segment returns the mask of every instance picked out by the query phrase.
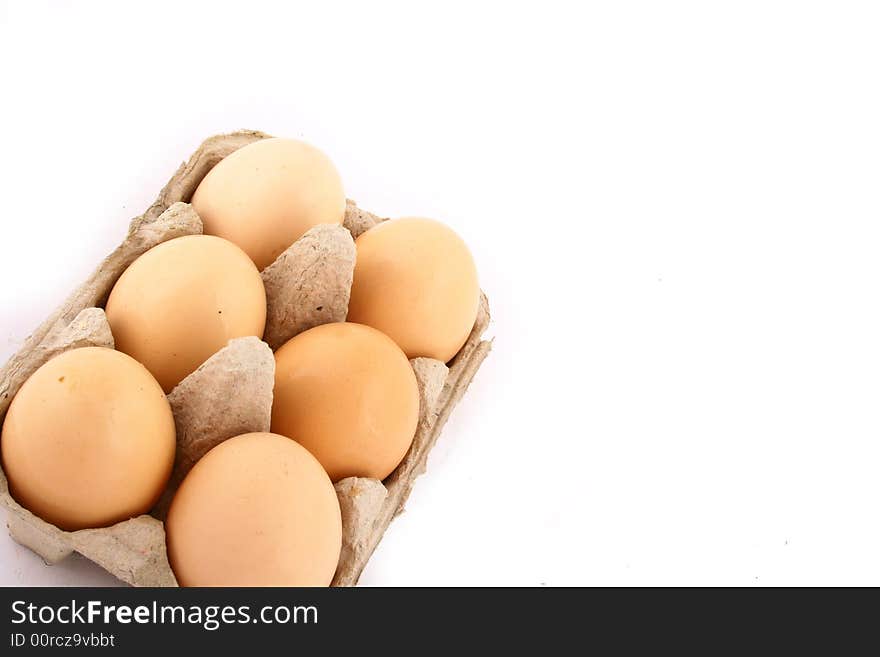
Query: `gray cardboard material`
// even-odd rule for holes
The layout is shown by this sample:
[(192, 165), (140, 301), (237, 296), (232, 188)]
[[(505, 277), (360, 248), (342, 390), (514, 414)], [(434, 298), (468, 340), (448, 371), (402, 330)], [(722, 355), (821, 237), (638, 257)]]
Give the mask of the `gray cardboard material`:
[(267, 295), (267, 316), (264, 340), (275, 351), (297, 334), (321, 324), (346, 321), (356, 256), (354, 242), (348, 230), (342, 226), (326, 224), (312, 227), (261, 273)]
[[(0, 423), (21, 384), (46, 360), (68, 349), (83, 346), (114, 346), (102, 307), (118, 277), (132, 261), (151, 247), (173, 238), (203, 232), (200, 219), (188, 203), (199, 182), (225, 155), (269, 135), (254, 130), (210, 137), (183, 163), (147, 211), (132, 221), (126, 239), (64, 303), (26, 341), (22, 348), (0, 370)], [(384, 482), (358, 478), (345, 479), (335, 484), (343, 515), (343, 549), (333, 586), (353, 586), (391, 521), (401, 511), (418, 475), (425, 471), (428, 455), (450, 414), (490, 350), (492, 342), (480, 340), (489, 322), (488, 302), (483, 295), (477, 320), (466, 344), (448, 365), (429, 359), (412, 360), (420, 391), (420, 418), (413, 444), (399, 466)], [(172, 406), (177, 392), (178, 439), (191, 462), (196, 453), (229, 437), (228, 432), (244, 427), (257, 431), (267, 426), (264, 419), (271, 408), (271, 393), (266, 395), (267, 380), (275, 374), (267, 346), (255, 338), (233, 341), (181, 384), (187, 392), (171, 391)], [(11, 536), (53, 564), (76, 550), (126, 583), (137, 586), (177, 586), (166, 555), (163, 523), (149, 514), (104, 528), (65, 532), (40, 519), (16, 503), (9, 494), (5, 476), (0, 469), (0, 504), (8, 510), (8, 525)], [(199, 405), (218, 395), (235, 371), (247, 378), (255, 393), (243, 412), (248, 418), (237, 428), (210, 419)], [(279, 283), (268, 304), (309, 304), (286, 310), (303, 316), (321, 291), (317, 289), (298, 297)], [(343, 225), (354, 237), (383, 220), (348, 202)], [(326, 315), (310, 318), (301, 326), (345, 319), (339, 309), (348, 304), (346, 285), (331, 277), (330, 287), (340, 292), (329, 304), (334, 310)], [(348, 247), (338, 248), (347, 239), (336, 230), (321, 230), (313, 232), (311, 248), (344, 255)], [(302, 250), (303, 244), (291, 246), (292, 251)]]

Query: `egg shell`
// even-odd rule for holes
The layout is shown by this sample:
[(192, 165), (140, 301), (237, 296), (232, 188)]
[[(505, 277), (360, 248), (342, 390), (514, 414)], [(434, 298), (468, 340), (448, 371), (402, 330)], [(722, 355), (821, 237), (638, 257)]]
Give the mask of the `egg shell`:
[(3, 464), (14, 499), (35, 514), (62, 529), (71, 530), (106, 526), (147, 512), (158, 498), (170, 475), (175, 451), (175, 429), (171, 408), (159, 384), (140, 363), (120, 352), (100, 347), (85, 347), (68, 351), (44, 363), (23, 385), (10, 406), (0, 437)]
[(290, 437), (305, 446), (322, 464), (334, 482), (349, 476), (368, 477), (381, 480), (388, 476), (403, 458), (412, 442), (418, 421), (419, 407), (418, 389), (414, 373), (405, 355), (390, 338), (370, 327), (351, 323), (332, 323), (315, 327), (294, 337), (277, 351), (271, 431)]
[(252, 143), (232, 153), (217, 164), (200, 183), (192, 198), (192, 204), (203, 221), (205, 234), (216, 235), (233, 241), (250, 256), (261, 271), (310, 228), (320, 224), (331, 223), (340, 224), (344, 217), (346, 201), (340, 176), (332, 162), (323, 152), (304, 142), (290, 139), (272, 138)]
[(391, 337), (403, 350), (408, 358), (425, 357), (447, 362), (456, 354), (465, 342), (475, 322), (480, 294), (476, 268), (468, 248), (457, 234), (440, 222), (421, 218), (402, 218), (383, 222), (361, 234), (356, 241), (357, 254), (347, 320), (371, 326)]
[(106, 314), (118, 349), (130, 355), (147, 367), (167, 392), (234, 338), (249, 336), (262, 337), (266, 319), (266, 297), (260, 274), (245, 253), (229, 241), (214, 236), (196, 235), (173, 239), (149, 250), (132, 263), (122, 274), (113, 289), (106, 304)]
[(176, 493), (166, 520), (167, 545), (169, 560), (180, 586), (328, 586), (336, 569), (341, 547), (341, 513), (336, 493), (326, 473), (318, 462), (305, 448), (285, 437), (269, 433), (249, 433), (229, 439), (211, 450), (193, 467)]

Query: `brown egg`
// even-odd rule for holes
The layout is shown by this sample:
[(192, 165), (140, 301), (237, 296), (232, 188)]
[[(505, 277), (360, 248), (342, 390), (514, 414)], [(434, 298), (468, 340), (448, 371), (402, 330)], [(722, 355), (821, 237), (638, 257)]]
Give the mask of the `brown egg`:
[(307, 450), (288, 438), (270, 433), (249, 433), (229, 439), (209, 451), (190, 471), (175, 495), (165, 522), (169, 560), (180, 586), (328, 586), (335, 572), (341, 548), (341, 513), (335, 490), (324, 470)]
[(451, 229), (436, 221), (419, 218), (402, 218), (381, 223), (362, 234), (356, 241), (357, 256), (347, 320), (374, 327), (391, 337), (403, 350), (409, 358), (428, 357), (447, 362), (458, 352), (466, 340), (475, 322), (480, 294), (475, 264), (467, 246)]
[(372, 328), (352, 323), (332, 323), (313, 328), (294, 337), (276, 352), (276, 372), (271, 426), (273, 432), (288, 436), (305, 446), (322, 464), (334, 482), (349, 476), (369, 477), (382, 480), (392, 472), (409, 449), (418, 422), (419, 398), (415, 375), (405, 355), (387, 336)]
[(323, 152), (308, 144), (297, 140), (274, 138), (252, 143), (230, 154), (212, 169), (199, 185), (192, 198), (192, 204), (203, 221), (205, 233), (226, 238), (241, 247), (262, 270), (310, 228), (318, 224), (342, 222), (346, 203), (340, 176), (332, 162)]
[(161, 384), (166, 393), (233, 338), (248, 336), (262, 337), (266, 316), (265, 290), (259, 273), (247, 255), (232, 243), (217, 237), (198, 235), (173, 239), (149, 250), (132, 263), (115, 284), (106, 305), (106, 314), (118, 349), (130, 355), (145, 365)]
[(3, 464), (13, 497), (36, 515), (65, 530), (102, 527), (146, 513), (156, 501), (169, 478), (175, 454), (175, 426), (170, 406), (159, 384), (139, 362), (110, 348), (88, 347), (67, 351), (44, 364), (24, 383), (9, 408), (0, 437)]

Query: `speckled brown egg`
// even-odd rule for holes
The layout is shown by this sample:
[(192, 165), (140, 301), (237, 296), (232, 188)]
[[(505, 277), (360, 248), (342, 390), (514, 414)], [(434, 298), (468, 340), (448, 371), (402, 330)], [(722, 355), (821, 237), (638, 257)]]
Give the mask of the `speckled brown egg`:
[(161, 387), (145, 368), (129, 356), (112, 349), (89, 347), (70, 350), (48, 361), (29, 377), (12, 401), (0, 434), (3, 464), (14, 499), (38, 516), (65, 530), (102, 527), (148, 512), (159, 496), (170, 475), (175, 451), (175, 428), (171, 409)]
[(117, 348), (144, 364), (167, 392), (232, 339), (247, 336), (263, 337), (266, 315), (265, 290), (259, 272), (245, 253), (231, 242), (215, 236), (196, 235), (177, 238), (154, 247), (135, 260), (125, 271), (114, 286), (106, 305), (106, 313)]

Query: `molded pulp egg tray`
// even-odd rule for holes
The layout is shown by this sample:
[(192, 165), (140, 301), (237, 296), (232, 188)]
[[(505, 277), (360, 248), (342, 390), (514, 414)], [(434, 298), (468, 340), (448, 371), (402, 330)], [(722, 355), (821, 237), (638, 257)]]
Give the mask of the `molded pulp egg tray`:
[[(76, 551), (123, 581), (136, 586), (177, 586), (167, 558), (163, 517), (175, 489), (189, 468), (210, 448), (231, 437), (248, 432), (269, 431), (275, 366), (272, 350), (294, 335), (319, 324), (345, 320), (354, 264), (353, 238), (383, 220), (348, 201), (343, 226), (317, 226), (306, 233), (262, 273), (267, 293), (266, 343), (253, 337), (234, 339), (185, 379), (168, 395), (177, 428), (177, 456), (169, 487), (151, 514), (133, 518), (109, 527), (65, 532), (33, 515), (10, 496), (6, 476), (0, 469), (0, 503), (8, 510), (8, 528), (12, 538), (54, 564)], [(56, 312), (40, 325), (0, 371), (0, 424), (18, 388), (45, 362), (65, 350), (88, 346), (114, 347), (113, 338), (102, 308), (116, 280), (137, 257), (155, 245), (177, 237), (202, 233), (202, 222), (187, 201), (209, 170), (233, 151), (270, 135), (254, 131), (242, 131), (208, 138), (178, 170), (146, 212), (132, 221), (126, 238)], [(333, 586), (354, 586), (391, 521), (402, 511), (416, 479), (425, 470), (427, 457), (447, 419), (490, 350), (491, 343), (480, 339), (489, 322), (487, 298), (482, 294), (476, 322), (464, 346), (448, 364), (424, 357), (411, 360), (419, 386), (420, 418), (413, 443), (400, 465), (383, 481), (352, 476), (335, 483), (342, 513), (344, 542)]]

